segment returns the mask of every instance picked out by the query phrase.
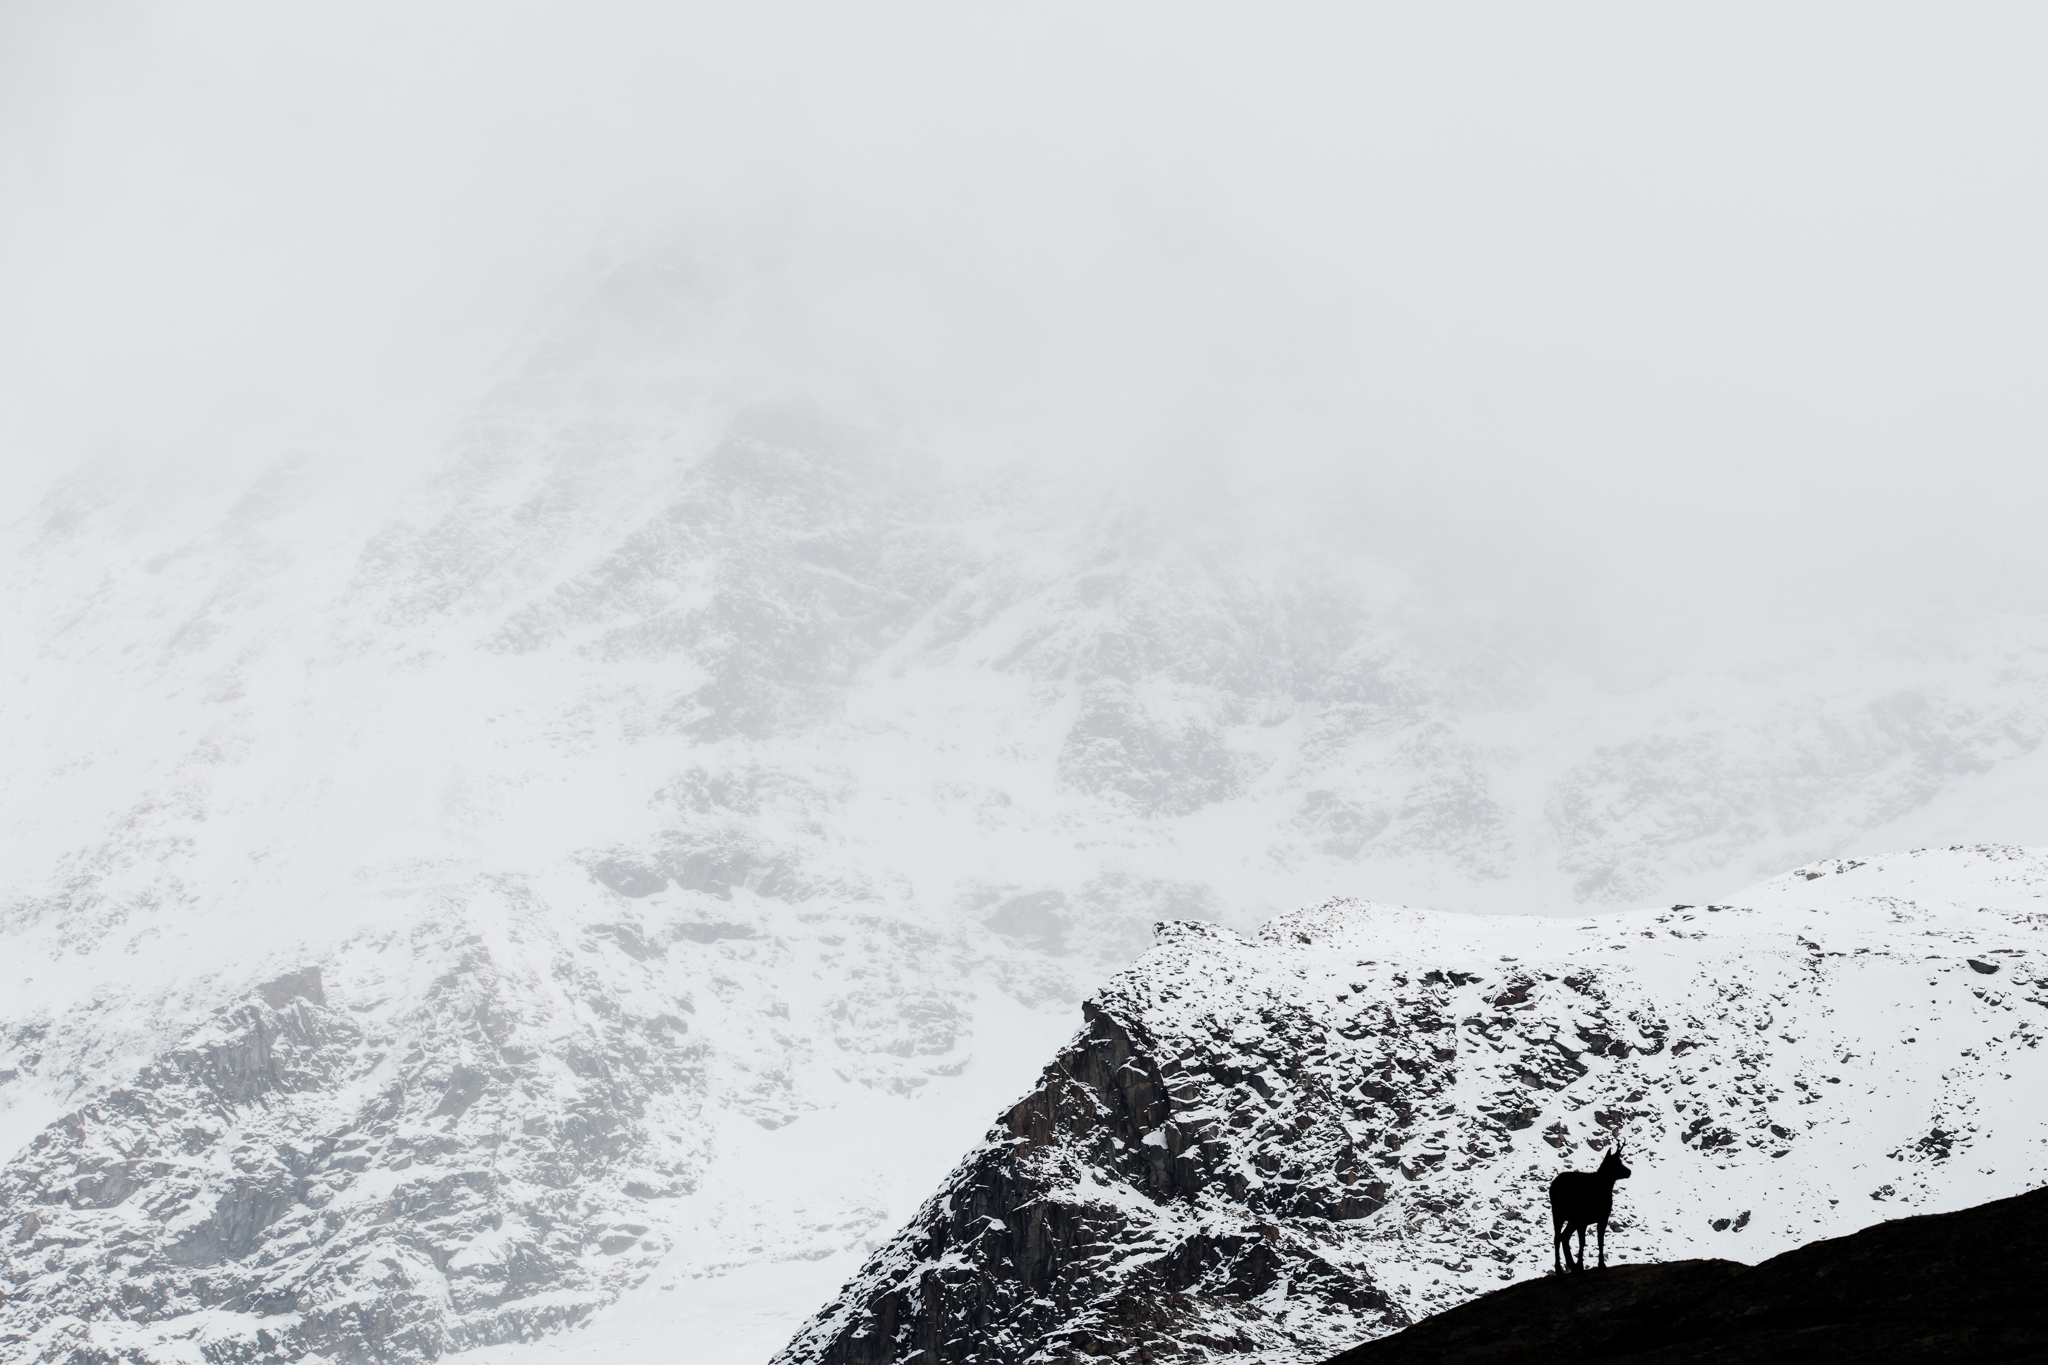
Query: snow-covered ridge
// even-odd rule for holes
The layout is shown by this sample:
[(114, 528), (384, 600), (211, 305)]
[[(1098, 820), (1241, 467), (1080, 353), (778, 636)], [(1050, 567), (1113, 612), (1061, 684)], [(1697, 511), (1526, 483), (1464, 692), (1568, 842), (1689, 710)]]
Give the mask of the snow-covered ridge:
[(1252, 941), (1210, 924), (1162, 924), (1159, 945), (1088, 1001), (1088, 1024), (920, 1212), (788, 1346), (782, 1365), (872, 1365), (913, 1358), (980, 1364), (1144, 1351), (1150, 1359), (1200, 1358), (1217, 1349), (1273, 1362), (1311, 1361), (1551, 1264), (1543, 1191), (1550, 1177), (1625, 1135), (1635, 1176), (1620, 1189), (1611, 1254), (1633, 1260), (1710, 1256), (1754, 1260), (1897, 1213), (1955, 1208), (2038, 1186), (2048, 1175), (2048, 851), (1976, 846), (1810, 865), (1722, 904), (1567, 919), (1449, 915), (1339, 900), (1274, 919)]

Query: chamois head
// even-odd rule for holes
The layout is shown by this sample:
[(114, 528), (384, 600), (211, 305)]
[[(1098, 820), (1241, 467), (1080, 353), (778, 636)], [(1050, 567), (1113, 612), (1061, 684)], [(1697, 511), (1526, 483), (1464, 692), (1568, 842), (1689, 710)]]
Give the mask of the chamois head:
[(1606, 1155), (1597, 1171), (1599, 1176), (1612, 1180), (1618, 1180), (1627, 1178), (1633, 1173), (1621, 1160), (1622, 1145), (1621, 1140), (1617, 1137), (1614, 1145)]

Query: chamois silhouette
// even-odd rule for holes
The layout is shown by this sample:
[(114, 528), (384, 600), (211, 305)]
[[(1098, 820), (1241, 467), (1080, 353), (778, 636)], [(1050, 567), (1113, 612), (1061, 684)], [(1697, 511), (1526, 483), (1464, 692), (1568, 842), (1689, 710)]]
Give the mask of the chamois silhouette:
[[(1632, 1175), (1621, 1159), (1621, 1144), (1619, 1137), (1595, 1172), (1568, 1171), (1559, 1175), (1550, 1183), (1549, 1194), (1553, 1226), (1553, 1246), (1555, 1269), (1559, 1273), (1582, 1270), (1587, 1226), (1597, 1226), (1599, 1267), (1605, 1269), (1604, 1236), (1611, 1213), (1614, 1183)], [(1575, 1231), (1579, 1240), (1575, 1257), (1569, 1241)]]

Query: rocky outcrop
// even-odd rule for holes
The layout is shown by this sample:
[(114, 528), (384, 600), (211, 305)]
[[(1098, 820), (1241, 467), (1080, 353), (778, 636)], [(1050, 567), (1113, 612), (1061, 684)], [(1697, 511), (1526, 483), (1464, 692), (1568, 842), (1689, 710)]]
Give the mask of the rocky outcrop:
[[(1302, 1235), (1298, 1221), (1354, 1216), (1384, 1201), (1386, 1186), (1350, 1162), (1340, 1173), (1294, 1164), (1271, 1175), (1236, 1168), (1216, 1131), (1229, 1117), (1202, 1106), (1214, 1075), (1162, 1069), (1156, 1040), (1100, 1003), (1088, 1005), (1086, 1027), (1047, 1072), (1039, 1088), (1005, 1115), (987, 1147), (961, 1169), (913, 1230), (884, 1256), (901, 1273), (863, 1303), (834, 1305), (856, 1328), (819, 1344), (811, 1358), (837, 1365), (872, 1365), (918, 1357), (950, 1362), (1023, 1360), (1038, 1352), (1110, 1356), (1136, 1332), (1209, 1350), (1242, 1351), (1271, 1343), (1261, 1301), (1292, 1286), (1342, 1303), (1364, 1319), (1397, 1325), (1404, 1320), (1383, 1294), (1322, 1258), (1315, 1237)], [(1278, 1084), (1296, 1085), (1322, 1060), (1281, 1025), (1282, 1047), (1260, 1061)], [(1329, 1098), (1297, 1117), (1304, 1129), (1337, 1119), (1342, 1108)]]
[(662, 1155), (642, 1122), (650, 1099), (688, 1106), (701, 1080), (681, 1022), (613, 1017), (557, 1038), (553, 1058), (532, 1044), (553, 1013), (529, 981), (503, 971), (483, 942), (456, 935), (426, 996), (395, 1018), (329, 1004), (318, 967), (267, 983), (134, 1076), (48, 1127), (0, 1173), (1, 1354), (10, 1360), (96, 1365), (171, 1359), (209, 1361), (410, 1362), (557, 1329), (586, 1317), (667, 1250), (643, 1207)]

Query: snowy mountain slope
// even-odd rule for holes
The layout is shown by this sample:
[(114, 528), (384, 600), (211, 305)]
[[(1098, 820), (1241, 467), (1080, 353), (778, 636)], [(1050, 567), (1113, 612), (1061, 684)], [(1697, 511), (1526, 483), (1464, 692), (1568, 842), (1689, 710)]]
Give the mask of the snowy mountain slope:
[(1250, 942), (1214, 925), (1162, 924), (1160, 945), (1088, 1001), (1086, 1026), (924, 1206), (777, 1358), (783, 1362), (1016, 1361), (1144, 1354), (1147, 1359), (1203, 1359), (1220, 1351), (1274, 1361), (1316, 1360), (1508, 1281), (1548, 1272), (1551, 1256), (1543, 1192), (1551, 1175), (1624, 1138), (1635, 1175), (1620, 1191), (1612, 1252), (1624, 1258), (1763, 1257), (1897, 1213), (1955, 1208), (2038, 1186), (2048, 1177), (2048, 1065), (2039, 1046), (2048, 1022), (2048, 852), (1977, 846), (1814, 865), (1758, 886), (1732, 903), (1571, 919), (1452, 916), (1339, 900), (1273, 920)]
[[(789, 1190), (716, 1187), (716, 1174), (802, 1113), (838, 1111), (880, 1128), (934, 1079), (986, 1093), (990, 1079), (972, 1072), (973, 974), (941, 937), (857, 913), (833, 917), (829, 935), (738, 906), (718, 920), (616, 896), (602, 922), (572, 919), (527, 885), (491, 880), (445, 889), (400, 924), (344, 942), (319, 966), (262, 984), (132, 1076), (45, 1128), (0, 1174), (0, 1200), (17, 1232), (0, 1252), (7, 1297), (0, 1333), (24, 1359), (231, 1357), (415, 1360), (573, 1324), (657, 1267), (701, 1275), (751, 1260), (827, 1256), (892, 1213), (863, 1162), (816, 1168)], [(1024, 1010), (984, 1003), (977, 1015), (1034, 1038)]]
[[(2038, 817), (2048, 633), (2036, 620), (1967, 620), (1913, 651), (1847, 641), (1773, 670), (1740, 659), (1617, 694), (1557, 660), (1519, 658), (1481, 626), (1450, 623), (1366, 552), (1101, 482), (945, 465), (917, 445), (738, 381), (698, 294), (627, 271), (596, 288), (430, 459), (381, 471), (305, 458), (194, 482), (107, 464), (61, 479), (0, 545), (0, 797), (0, 1139), (11, 1203), (81, 1186), (81, 1149), (31, 1162), (33, 1141), (96, 1103), (205, 1107), (177, 1061), (282, 978), (319, 969), (318, 1077), (274, 1122), (222, 1111), (210, 1151), (362, 1141), (372, 1161), (344, 1184), (510, 1172), (447, 1228), (419, 1212), (389, 1307), (424, 1353), (566, 1321), (534, 1306), (555, 1294), (583, 1315), (636, 1281), (715, 1312), (720, 1277), (820, 1275), (787, 1301), (791, 1319), (928, 1189), (992, 1110), (1024, 1089), (1086, 992), (1145, 948), (1158, 919), (1208, 919), (1248, 932), (1272, 913), (1346, 892), (1460, 908), (1535, 910), (1705, 896), (1771, 868), (1868, 849), (1869, 831), (2000, 820), (2018, 843)], [(150, 1176), (116, 1207), (153, 1341), (245, 1340), (257, 1306), (380, 1293), (357, 1257), (380, 1238), (296, 1212), (202, 1273), (164, 1257), (230, 1184), (193, 1184), (139, 1150)], [(527, 1108), (566, 1152), (579, 1105), (618, 1115), (621, 1146), (570, 1160), (589, 1207), (564, 1214), (519, 1163)], [(478, 1297), (449, 1274), (452, 1239), (495, 1217), (522, 1220), (548, 1272)], [(77, 1334), (79, 1304), (32, 1258), (8, 1330)], [(624, 1188), (658, 1166), (695, 1191), (639, 1208)], [(303, 1209), (339, 1169), (281, 1157)], [(460, 1065), (488, 1078), (462, 1114), (436, 1113)], [(471, 942), (490, 944), (488, 1006), (466, 1002)], [(588, 1253), (618, 1220), (646, 1226), (633, 1251)], [(762, 1145), (795, 1155), (759, 1182)]]

